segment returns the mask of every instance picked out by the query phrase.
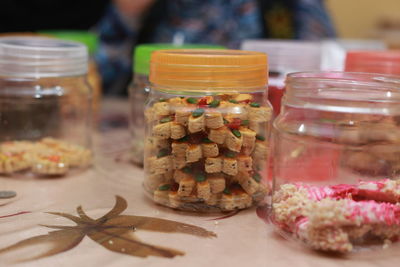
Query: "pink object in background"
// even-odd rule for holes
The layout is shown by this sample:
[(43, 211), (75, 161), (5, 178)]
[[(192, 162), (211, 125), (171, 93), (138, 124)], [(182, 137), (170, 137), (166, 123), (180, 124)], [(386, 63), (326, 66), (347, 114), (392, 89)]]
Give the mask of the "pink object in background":
[(345, 67), (345, 71), (352, 72), (361, 72), (376, 73), (389, 74), (400, 75), (400, 50), (389, 50), (387, 51), (349, 51), (346, 56)]

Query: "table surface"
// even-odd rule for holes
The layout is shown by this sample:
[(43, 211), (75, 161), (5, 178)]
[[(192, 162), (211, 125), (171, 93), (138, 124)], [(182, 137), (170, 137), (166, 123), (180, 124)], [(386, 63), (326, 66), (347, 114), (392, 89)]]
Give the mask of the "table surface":
[(216, 233), (217, 237), (208, 238), (179, 233), (166, 233), (135, 230), (135, 236), (144, 242), (181, 251), (184, 255), (169, 258), (152, 256), (144, 258), (113, 252), (95, 242), (87, 236), (76, 246), (61, 253), (39, 259), (22, 262), (17, 261), (28, 255), (47, 250), (51, 244), (42, 242), (0, 254), (0, 267), (15, 264), (19, 266), (107, 266), (185, 266), (323, 266), (397, 266), (400, 253), (399, 246), (392, 246), (384, 250), (364, 251), (345, 256), (320, 254), (285, 240), (274, 233), (272, 227), (258, 218), (254, 208), (240, 212), (231, 217), (222, 219), (217, 215), (198, 215), (190, 213), (179, 212), (153, 204), (144, 194), (142, 188), (143, 171), (130, 163), (126, 156), (130, 142), (126, 116), (128, 107), (127, 102), (123, 100), (106, 100), (103, 107), (103, 127), (96, 139), (96, 149), (97, 155), (95, 165), (92, 169), (70, 177), (55, 179), (20, 179), (0, 177), (0, 190), (17, 190), (17, 197), (0, 203), (0, 249), (35, 236), (45, 235), (52, 230), (42, 225), (51, 225), (74, 226), (70, 220), (46, 212), (61, 212), (77, 215), (76, 208), (81, 205), (88, 215), (93, 218), (99, 218), (108, 212), (113, 206), (117, 195), (126, 199), (128, 206), (122, 215), (136, 215), (160, 218), (195, 225)]

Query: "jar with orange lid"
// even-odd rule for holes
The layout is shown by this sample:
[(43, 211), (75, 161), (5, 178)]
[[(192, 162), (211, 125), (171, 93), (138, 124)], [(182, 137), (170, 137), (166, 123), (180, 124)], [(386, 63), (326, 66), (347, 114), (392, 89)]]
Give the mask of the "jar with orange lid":
[(153, 53), (151, 59), (150, 74), (151, 92), (145, 112), (146, 122), (145, 149), (145, 173), (144, 188), (156, 203), (176, 209), (203, 212), (228, 211), (247, 208), (263, 200), (268, 192), (265, 169), (269, 152), (268, 140), (272, 109), (266, 99), (267, 73), (267, 57), (264, 53), (234, 50), (160, 50)]

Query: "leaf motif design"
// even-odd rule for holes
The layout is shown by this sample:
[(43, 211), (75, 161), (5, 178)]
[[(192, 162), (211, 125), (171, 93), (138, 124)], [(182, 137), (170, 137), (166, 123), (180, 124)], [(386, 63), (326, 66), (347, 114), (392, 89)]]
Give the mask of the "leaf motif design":
[(76, 226), (65, 226), (43, 225), (42, 226), (58, 230), (49, 232), (47, 235), (42, 235), (24, 240), (5, 248), (0, 249), (0, 254), (18, 250), (45, 243), (50, 243), (50, 248), (46, 251), (37, 254), (33, 256), (26, 256), (22, 261), (32, 260), (54, 255), (68, 250), (78, 245), (85, 236), (87, 236), (105, 248), (112, 251), (128, 255), (139, 257), (156, 256), (169, 258), (184, 255), (182, 251), (145, 243), (138, 239), (134, 234), (135, 231), (142, 230), (153, 231), (163, 233), (182, 233), (189, 234), (201, 237), (216, 237), (216, 234), (207, 230), (193, 225), (162, 219), (150, 217), (125, 215), (120, 215), (127, 207), (127, 201), (120, 196), (116, 196), (116, 203), (112, 209), (107, 214), (96, 220), (91, 218), (86, 214), (81, 206), (76, 207), (79, 217), (67, 213), (49, 212), (50, 214), (66, 218), (76, 223)]
[(81, 233), (81, 231), (74, 229), (65, 230), (53, 231), (45, 235), (36, 236), (19, 242), (6, 248), (0, 249), (0, 254), (2, 253), (14, 251), (18, 250), (22, 250), (27, 247), (42, 244), (50, 243), (50, 247), (47, 251), (31, 256), (23, 254), (22, 258), (19, 258), (18, 261), (27, 261), (37, 259), (54, 255), (71, 249), (79, 244), (85, 235)]
[(85, 221), (89, 223), (95, 223), (95, 220), (94, 220), (86, 215), (87, 214), (83, 211), (82, 206), (78, 206), (77, 208), (77, 212), (80, 218)]
[(140, 257), (154, 256), (172, 258), (179, 255), (184, 255), (184, 253), (180, 251), (144, 243), (139, 240), (132, 234), (124, 228), (105, 228), (89, 233), (88, 236), (93, 240), (109, 250), (116, 252), (130, 255)]
[(107, 213), (107, 214), (96, 220), (98, 222), (106, 221), (106, 220), (114, 217), (122, 213), (127, 207), (128, 206), (127, 203), (125, 199), (117, 195), (116, 198), (116, 202), (114, 206), (111, 211)]
[(125, 227), (129, 229), (135, 228), (135, 230), (143, 230), (159, 232), (168, 233), (181, 233), (199, 236), (202, 237), (216, 237), (216, 234), (207, 230), (203, 228), (188, 224), (163, 219), (141, 216), (137, 216), (121, 215), (107, 221), (103, 226)]
[(55, 215), (66, 218), (74, 222), (79, 225), (80, 224), (84, 224), (85, 222), (84, 220), (79, 217), (71, 215), (66, 213), (54, 212), (46, 212), (49, 214)]

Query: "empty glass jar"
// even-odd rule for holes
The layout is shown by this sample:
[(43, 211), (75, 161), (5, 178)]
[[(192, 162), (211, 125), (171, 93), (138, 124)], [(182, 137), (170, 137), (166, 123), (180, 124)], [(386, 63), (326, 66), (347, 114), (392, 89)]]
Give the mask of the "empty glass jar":
[(267, 72), (267, 59), (264, 53), (233, 50), (160, 50), (153, 53), (151, 60), (150, 80), (152, 89), (146, 109), (145, 170), (144, 188), (156, 203), (177, 209), (201, 212), (228, 211), (247, 208), (263, 200), (268, 191), (265, 172), (269, 148), (268, 140), (272, 109), (266, 98)]
[(78, 43), (40, 37), (23, 37), (14, 36), (0, 38), (0, 175), (63, 176), (74, 170), (84, 169), (91, 164), (92, 154), (90, 149), (91, 141), (91, 90), (86, 80), (88, 55), (86, 47)]
[(400, 235), (400, 148), (400, 77), (376, 74), (335, 72), (321, 73), (299, 73), (289, 74), (286, 81), (286, 93), (284, 97), (282, 113), (276, 118), (273, 128), (274, 177), (274, 187), (272, 209), (272, 221), (276, 224), (278, 231), (285, 236), (302, 241), (314, 249), (339, 252), (350, 252), (356, 248), (376, 244), (389, 243), (398, 239)]

